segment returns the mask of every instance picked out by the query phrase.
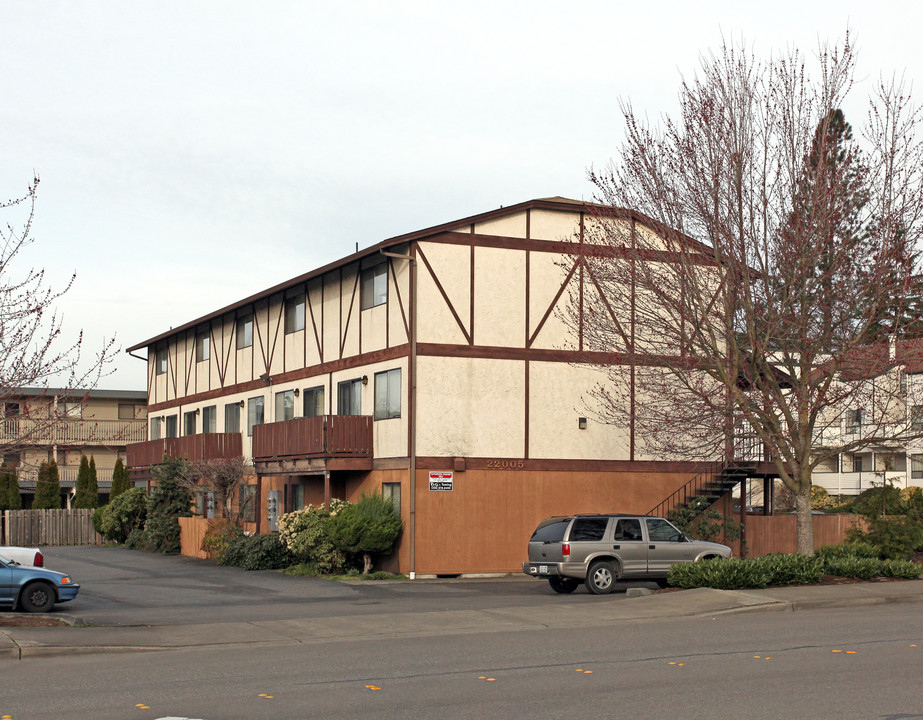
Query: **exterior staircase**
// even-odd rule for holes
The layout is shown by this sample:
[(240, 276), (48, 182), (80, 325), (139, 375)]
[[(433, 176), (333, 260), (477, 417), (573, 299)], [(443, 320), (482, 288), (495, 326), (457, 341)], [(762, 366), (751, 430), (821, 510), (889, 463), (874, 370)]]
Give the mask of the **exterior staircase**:
[(749, 476), (754, 464), (746, 461), (718, 461), (710, 464), (701, 472), (649, 511), (647, 515), (666, 517), (675, 508), (686, 505), (700, 499), (705, 501), (705, 507), (709, 506), (729, 492), (738, 484)]

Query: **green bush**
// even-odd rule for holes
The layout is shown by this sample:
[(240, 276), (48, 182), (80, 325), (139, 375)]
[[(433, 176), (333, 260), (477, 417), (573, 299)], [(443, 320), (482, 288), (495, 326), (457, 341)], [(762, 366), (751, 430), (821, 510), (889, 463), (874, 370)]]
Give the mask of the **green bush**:
[(263, 535), (243, 536), (229, 543), (219, 564), (229, 566), (239, 567), (245, 570), (272, 570), (285, 568), (292, 564), (294, 559), (277, 534)]
[(923, 566), (916, 563), (905, 560), (887, 560), (882, 561), (881, 572), (881, 577), (891, 577), (907, 579), (918, 579), (923, 572)]
[(884, 559), (900, 559), (909, 560), (915, 551), (923, 549), (923, 523), (910, 516), (890, 517), (884, 518), (872, 516), (867, 516), (867, 529), (852, 527), (847, 533), (847, 538), (851, 541), (862, 541), (872, 544), (878, 549), (880, 557)]
[(112, 476), (112, 483), (110, 493), (110, 502), (116, 497), (126, 491), (131, 487), (128, 471), (125, 467), (121, 458), (119, 456), (116, 460)]
[(846, 557), (828, 558), (825, 562), (825, 572), (830, 575), (862, 579), (869, 579), (879, 576), (882, 568), (882, 561), (876, 558)]
[(0, 466), (0, 511), (21, 509), (21, 498), (17, 474), (15, 469), (9, 467), (4, 461)]
[(245, 537), (243, 530), (228, 518), (210, 519), (200, 548), (207, 553), (210, 558), (215, 559), (220, 565), (230, 544)]
[(707, 587), (719, 589), (762, 588), (770, 584), (773, 575), (766, 567), (750, 559), (728, 558), (713, 558), (691, 563), (679, 563), (672, 566), (668, 578), (668, 583), (673, 586), (685, 588)]
[(278, 521), (279, 537), (292, 555), (302, 563), (313, 564), (320, 573), (331, 573), (340, 569), (346, 564), (346, 556), (333, 543), (329, 534), (330, 518), (335, 516), (350, 504), (345, 501), (335, 499), (330, 502), (330, 509), (311, 505), (301, 510), (282, 515)]
[(860, 540), (854, 541), (846, 541), (836, 545), (829, 545), (821, 547), (815, 552), (815, 556), (825, 560), (832, 558), (852, 557), (861, 558), (880, 558), (880, 552), (877, 547), (868, 542)]
[(794, 585), (813, 584), (820, 581), (824, 574), (824, 564), (822, 559), (815, 557), (803, 555), (781, 554), (772, 554), (752, 559), (756, 564), (770, 573), (770, 585)]
[(76, 482), (76, 490), (74, 500), (74, 508), (96, 508), (98, 505), (98, 484), (95, 467), (95, 458), (92, 462), (84, 455), (82, 454)]
[(192, 494), (178, 481), (185, 470), (185, 461), (180, 459), (164, 458), (164, 463), (151, 469), (156, 484), (150, 496), (148, 503), (148, 514), (140, 544), (141, 549), (169, 554), (178, 553), (181, 549), (178, 517), (191, 517)]
[(372, 555), (387, 553), (391, 551), (402, 528), (401, 517), (395, 512), (393, 502), (379, 494), (363, 495), (357, 504), (346, 507), (329, 519), (328, 530), (330, 539), (337, 548), (345, 553), (363, 554), (363, 574), (371, 572)]
[(697, 540), (712, 541), (735, 540), (741, 538), (741, 524), (732, 518), (724, 516), (716, 510), (710, 507), (708, 501), (703, 498), (696, 498), (688, 503), (674, 508), (670, 511), (668, 518), (676, 527), (689, 536)]
[(58, 509), (62, 508), (61, 490), (57, 463), (53, 460), (49, 462), (42, 462), (38, 472), (36, 489), (33, 501), (33, 509)]
[(904, 510), (904, 504), (900, 496), (900, 490), (890, 485), (883, 485), (868, 489), (859, 494), (851, 504), (853, 513), (870, 517), (901, 514)]
[(145, 490), (141, 488), (132, 488), (114, 499), (107, 505), (97, 509), (93, 516), (94, 526), (99, 533), (108, 540), (124, 544), (132, 533), (143, 529), (147, 515), (148, 502)]

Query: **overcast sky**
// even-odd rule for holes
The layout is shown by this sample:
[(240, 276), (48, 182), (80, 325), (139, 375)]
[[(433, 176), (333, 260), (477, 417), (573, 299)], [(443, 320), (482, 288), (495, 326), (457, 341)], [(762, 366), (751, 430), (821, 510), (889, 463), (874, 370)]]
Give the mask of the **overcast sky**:
[[(919, 32), (923, 10), (916, 2), (654, 2), (345, 2), (138, 2), (16, 2), (0, 0), (0, 66), (3, 72), (1, 198), (23, 192), (35, 171), (42, 177), (33, 244), (27, 262), (46, 269), (57, 286), (77, 271), (77, 282), (60, 306), (69, 337), (84, 328), (89, 351), (113, 334), (123, 349), (235, 301), (389, 237), (530, 199), (555, 195), (591, 199), (586, 168), (605, 164), (616, 153), (622, 133), (617, 101), (623, 96), (652, 118), (674, 110), (681, 73), (693, 74), (700, 54), (718, 46), (722, 36), (743, 38), (764, 56), (793, 45), (813, 53), (820, 39), (839, 40), (850, 26), (859, 47), (859, 96), (883, 73), (902, 72), (915, 81), (922, 71)], [(145, 390), (145, 365), (121, 352), (103, 388)]]

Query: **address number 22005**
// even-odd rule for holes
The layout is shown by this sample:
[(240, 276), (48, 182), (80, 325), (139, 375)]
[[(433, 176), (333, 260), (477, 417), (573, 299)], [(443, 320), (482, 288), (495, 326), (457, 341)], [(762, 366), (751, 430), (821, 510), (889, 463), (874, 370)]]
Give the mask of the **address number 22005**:
[(489, 459), (488, 458), (486, 466), (489, 469), (520, 469), (524, 468), (524, 460), (511, 460)]

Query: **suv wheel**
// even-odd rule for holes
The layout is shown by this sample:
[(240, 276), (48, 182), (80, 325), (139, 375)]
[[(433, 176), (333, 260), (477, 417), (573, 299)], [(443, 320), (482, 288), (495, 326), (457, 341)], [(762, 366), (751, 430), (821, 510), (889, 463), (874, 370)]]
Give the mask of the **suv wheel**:
[(606, 561), (596, 561), (590, 567), (585, 582), (587, 589), (593, 594), (609, 594), (614, 588), (614, 583), (618, 579), (618, 575), (612, 562)]
[(567, 594), (572, 593), (579, 586), (579, 581), (572, 578), (560, 577), (554, 576), (556, 577), (549, 577), (549, 583), (551, 587), (556, 593)]

